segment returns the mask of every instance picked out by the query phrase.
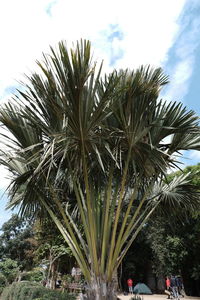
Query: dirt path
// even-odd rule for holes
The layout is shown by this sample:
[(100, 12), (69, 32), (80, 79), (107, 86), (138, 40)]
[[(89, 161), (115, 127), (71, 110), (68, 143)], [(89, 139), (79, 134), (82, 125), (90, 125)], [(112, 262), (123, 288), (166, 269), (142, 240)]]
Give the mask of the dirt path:
[[(154, 294), (152, 295), (142, 295), (143, 299), (144, 300), (163, 300), (167, 299), (167, 295)], [(186, 296), (183, 298), (180, 299), (187, 300), (200, 300), (200, 297), (190, 297)], [(118, 297), (122, 300), (129, 300), (131, 299), (131, 295), (126, 296), (122, 295), (118, 295)]]
[[(141, 295), (143, 299), (144, 300), (163, 300), (167, 299), (167, 295), (159, 294), (155, 294), (151, 295)], [(183, 298), (180, 299), (182, 300), (200, 300), (200, 297), (194, 297), (186, 296)], [(125, 296), (121, 294), (119, 294), (118, 297), (122, 300), (129, 300), (131, 299), (131, 295)], [(77, 300), (81, 299), (78, 296)]]

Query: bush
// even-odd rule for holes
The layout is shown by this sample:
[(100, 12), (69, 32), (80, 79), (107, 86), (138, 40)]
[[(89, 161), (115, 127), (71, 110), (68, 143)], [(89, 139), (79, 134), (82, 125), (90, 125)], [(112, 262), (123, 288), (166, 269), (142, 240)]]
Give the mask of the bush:
[(5, 288), (1, 296), (1, 300), (74, 300), (76, 299), (75, 295), (67, 293), (68, 292), (62, 292), (48, 289), (41, 286), (40, 284), (31, 282), (21, 282), (17, 283), (14, 283), (8, 287)]
[(21, 280), (30, 281), (41, 282), (43, 279), (43, 274), (41, 270), (37, 268), (36, 268), (31, 271), (27, 272), (23, 274)]
[(5, 276), (4, 275), (0, 273), (0, 294), (1, 294), (3, 290), (6, 285), (7, 282)]
[(0, 264), (0, 270), (1, 274), (5, 277), (7, 282), (10, 283), (12, 283), (16, 278), (19, 273), (19, 267), (16, 261), (9, 258), (6, 259), (1, 261)]

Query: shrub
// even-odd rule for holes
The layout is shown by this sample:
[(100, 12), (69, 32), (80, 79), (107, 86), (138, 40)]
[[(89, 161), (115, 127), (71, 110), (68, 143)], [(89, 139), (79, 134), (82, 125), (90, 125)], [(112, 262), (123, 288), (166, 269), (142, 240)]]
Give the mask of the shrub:
[(19, 267), (16, 261), (9, 258), (6, 259), (1, 261), (0, 264), (0, 270), (1, 274), (5, 276), (6, 280), (8, 283), (12, 283), (16, 278), (19, 273)]
[(66, 282), (67, 283), (71, 283), (73, 281), (73, 277), (69, 274), (66, 274), (62, 276), (62, 280)]
[(40, 284), (32, 282), (21, 282), (17, 283), (14, 283), (8, 287), (4, 289), (2, 294), (1, 296), (1, 300), (75, 300), (75, 295), (67, 293), (68, 292), (62, 292), (48, 289), (41, 286)]
[(0, 294), (1, 294), (3, 290), (6, 285), (7, 281), (4, 275), (0, 273)]
[(43, 275), (43, 274), (41, 270), (37, 268), (36, 268), (31, 271), (27, 272), (23, 274), (21, 280), (31, 281), (40, 282), (41, 282), (44, 276)]

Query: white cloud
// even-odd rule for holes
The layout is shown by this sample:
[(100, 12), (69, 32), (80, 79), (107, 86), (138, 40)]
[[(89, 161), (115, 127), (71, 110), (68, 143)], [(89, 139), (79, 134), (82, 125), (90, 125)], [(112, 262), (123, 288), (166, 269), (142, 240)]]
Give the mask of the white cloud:
[(47, 51), (49, 44), (54, 45), (60, 40), (64, 39), (71, 42), (81, 38), (87, 38), (91, 39), (95, 48), (95, 58), (100, 59), (104, 59), (106, 67), (109, 65), (110, 54), (109, 44), (107, 38), (110, 31), (110, 24), (117, 24), (124, 35), (123, 40), (113, 40), (113, 48), (118, 47), (124, 51), (124, 56), (118, 60), (116, 67), (132, 67), (144, 63), (149, 63), (157, 65), (166, 59), (168, 49), (171, 47), (179, 28), (176, 22), (186, 0), (168, 0), (164, 1), (156, 0), (124, 0), (123, 2), (114, 0), (106, 1), (108, 0), (96, 1), (90, 0), (80, 1), (58, 0), (54, 1), (42, 0), (8, 0), (0, 2), (1, 53), (0, 58), (0, 92), (1, 98), (5, 96), (5, 88), (16, 85), (16, 80), (22, 79), (22, 74), (34, 68), (36, 59), (41, 58), (42, 51)]
[(190, 151), (190, 153), (189, 157), (193, 160), (197, 161), (198, 164), (200, 161), (200, 151), (195, 150), (191, 150), (193, 151)]
[(184, 1), (161, 1), (140, 1), (136, 9), (133, 8), (128, 11), (128, 14), (125, 14), (121, 21), (122, 27), (126, 29), (125, 39), (122, 41), (124, 49), (126, 49), (126, 53), (124, 58), (118, 65), (121, 67), (134, 67), (143, 64), (151, 64), (158, 66), (167, 59), (167, 52), (172, 45), (176, 37), (179, 30), (179, 27), (176, 21), (183, 7)]
[(183, 99), (186, 94), (187, 94), (190, 82), (189, 81), (193, 72), (193, 68), (195, 59), (195, 57), (191, 55), (189, 56), (188, 56), (184, 59), (176, 63), (173, 69), (170, 73), (173, 73), (170, 77), (170, 82), (169, 87), (163, 97), (167, 99), (167, 100), (180, 101)]
[[(178, 38), (174, 47), (172, 55), (174, 60), (169, 68), (170, 79), (170, 83), (169, 87), (165, 92), (164, 97), (170, 100), (175, 100), (179, 101), (184, 99), (188, 92), (190, 84), (190, 80), (194, 69), (195, 63), (195, 52), (200, 43), (199, 37), (200, 25), (200, 21), (199, 14), (197, 13), (200, 8), (200, 2), (196, 1), (187, 1), (187, 5), (185, 10), (187, 13), (182, 15), (179, 22), (180, 30), (180, 34)], [(194, 11), (196, 7), (196, 15)]]

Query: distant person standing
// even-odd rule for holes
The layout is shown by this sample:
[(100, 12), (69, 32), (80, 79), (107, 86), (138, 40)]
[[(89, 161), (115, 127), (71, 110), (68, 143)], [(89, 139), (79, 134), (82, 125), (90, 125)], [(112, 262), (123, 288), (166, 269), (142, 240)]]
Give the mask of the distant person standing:
[(71, 276), (75, 278), (76, 274), (76, 268), (74, 266), (71, 271)]
[(177, 276), (177, 285), (179, 296), (180, 294), (183, 298), (184, 296), (184, 291), (183, 282), (181, 276), (179, 276), (181, 275)]
[(129, 293), (133, 294), (133, 281), (130, 277), (127, 281), (127, 284), (129, 289)]
[(170, 299), (170, 279), (167, 275), (166, 279), (165, 284), (166, 282), (166, 289), (168, 293), (167, 292), (168, 296), (167, 299)]
[(171, 276), (170, 281), (170, 286), (172, 290), (174, 298), (179, 299), (178, 286), (177, 282), (177, 278), (175, 276)]

